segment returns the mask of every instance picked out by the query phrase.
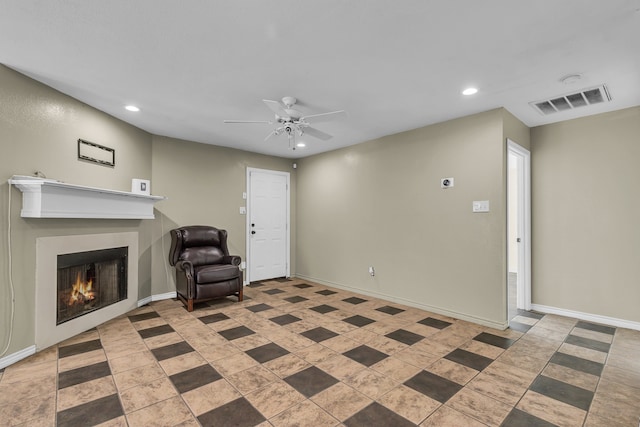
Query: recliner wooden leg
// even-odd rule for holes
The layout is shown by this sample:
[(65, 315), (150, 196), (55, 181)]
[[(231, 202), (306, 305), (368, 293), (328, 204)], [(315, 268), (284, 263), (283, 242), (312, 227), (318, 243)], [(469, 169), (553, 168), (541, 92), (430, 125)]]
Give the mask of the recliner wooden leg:
[(193, 299), (188, 299), (187, 302), (187, 308), (188, 312), (192, 312), (194, 308), (193, 307)]
[(241, 288), (238, 293), (238, 301), (243, 301), (243, 289)]

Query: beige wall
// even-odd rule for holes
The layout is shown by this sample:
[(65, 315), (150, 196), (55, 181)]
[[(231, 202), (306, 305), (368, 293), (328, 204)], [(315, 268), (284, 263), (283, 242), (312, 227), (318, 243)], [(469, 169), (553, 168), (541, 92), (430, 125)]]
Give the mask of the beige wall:
[[(500, 109), (394, 135), (347, 148), (303, 159), (299, 162), (298, 181), (297, 274), (304, 277), (370, 294), (377, 295), (498, 327), (504, 326), (506, 319), (506, 159), (505, 132), (513, 132), (503, 128), (504, 110)], [(490, 213), (472, 213), (473, 200), (490, 200)], [(440, 178), (455, 177), (455, 188), (444, 190), (440, 188)], [(377, 274), (372, 278), (366, 269), (373, 265)]]
[[(151, 232), (150, 223), (137, 220), (24, 219), (19, 216), (23, 198), (21, 192), (6, 182), (14, 174), (32, 175), (37, 169), (51, 178), (75, 184), (129, 191), (132, 178), (151, 179), (151, 135), (124, 123), (9, 69), (0, 65), (0, 201), (0, 319), (0, 352), (6, 346), (10, 320), (10, 290), (8, 236), (9, 218), (7, 214), (10, 191), (11, 195), (11, 237), (12, 277), (15, 288), (15, 323), (12, 343), (7, 354), (26, 348), (34, 344), (35, 243), (38, 237), (47, 236), (134, 231), (140, 232), (139, 273), (140, 296), (150, 295), (151, 287)], [(116, 166), (111, 168), (77, 160), (77, 138), (81, 138), (115, 148)]]
[(640, 107), (538, 127), (532, 129), (532, 166), (533, 244), (532, 303), (639, 322), (640, 318), (640, 287), (637, 282), (640, 275), (640, 193), (638, 189), (640, 182)]
[(296, 233), (296, 170), (292, 168), (293, 160), (268, 156), (227, 148), (184, 141), (171, 138), (153, 136), (153, 171), (152, 184), (154, 194), (162, 194), (169, 199), (157, 204), (156, 218), (157, 232), (154, 236), (153, 279), (153, 293), (158, 294), (175, 290), (173, 268), (167, 264), (167, 256), (170, 245), (169, 230), (178, 226), (199, 224), (210, 225), (226, 229), (229, 234), (229, 249), (232, 254), (239, 255), (246, 261), (246, 215), (239, 214), (239, 207), (246, 206), (246, 201), (242, 197), (242, 193), (247, 191), (246, 178), (247, 167), (282, 171), (291, 173), (291, 274), (295, 274)]

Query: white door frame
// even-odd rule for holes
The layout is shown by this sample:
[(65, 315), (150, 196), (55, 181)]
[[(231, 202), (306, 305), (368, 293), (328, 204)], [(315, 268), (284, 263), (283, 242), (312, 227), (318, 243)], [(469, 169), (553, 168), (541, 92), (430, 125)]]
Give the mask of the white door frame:
[(281, 171), (247, 167), (246, 172), (246, 191), (247, 195), (246, 204), (246, 262), (244, 274), (244, 285), (248, 284), (252, 281), (250, 277), (251, 247), (251, 172), (257, 172), (281, 175), (286, 177), (286, 264), (286, 277), (290, 277), (290, 173)]
[[(518, 189), (518, 210), (521, 214), (518, 223), (518, 235), (521, 236), (523, 247), (519, 250), (517, 286), (517, 308), (527, 310), (531, 310), (531, 174), (530, 151), (519, 145), (513, 141), (507, 138), (507, 154), (512, 154), (520, 159), (523, 167), (518, 169), (519, 176), (518, 181), (519, 188)], [(509, 242), (507, 242), (507, 257), (508, 255), (508, 248)]]

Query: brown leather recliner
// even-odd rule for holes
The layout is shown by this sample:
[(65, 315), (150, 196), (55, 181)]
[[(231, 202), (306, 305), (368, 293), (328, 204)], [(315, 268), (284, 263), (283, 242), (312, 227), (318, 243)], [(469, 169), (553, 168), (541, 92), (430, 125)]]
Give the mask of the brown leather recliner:
[(243, 301), (243, 274), (239, 266), (242, 259), (238, 256), (229, 255), (227, 244), (227, 232), (210, 226), (185, 226), (170, 231), (171, 237), (171, 247), (169, 255), (169, 263), (176, 268), (176, 285), (177, 295), (186, 306), (189, 312), (193, 311), (193, 304), (198, 302), (231, 295), (237, 295), (239, 301)]

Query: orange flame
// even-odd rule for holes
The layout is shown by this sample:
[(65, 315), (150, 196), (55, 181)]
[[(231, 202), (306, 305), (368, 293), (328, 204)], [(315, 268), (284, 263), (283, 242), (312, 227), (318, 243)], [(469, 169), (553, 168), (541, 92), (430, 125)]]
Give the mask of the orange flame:
[(76, 281), (73, 285), (70, 297), (68, 304), (73, 305), (77, 303), (83, 304), (88, 302), (94, 299), (95, 295), (92, 289), (92, 279), (85, 283), (80, 279), (80, 273), (78, 273)]

